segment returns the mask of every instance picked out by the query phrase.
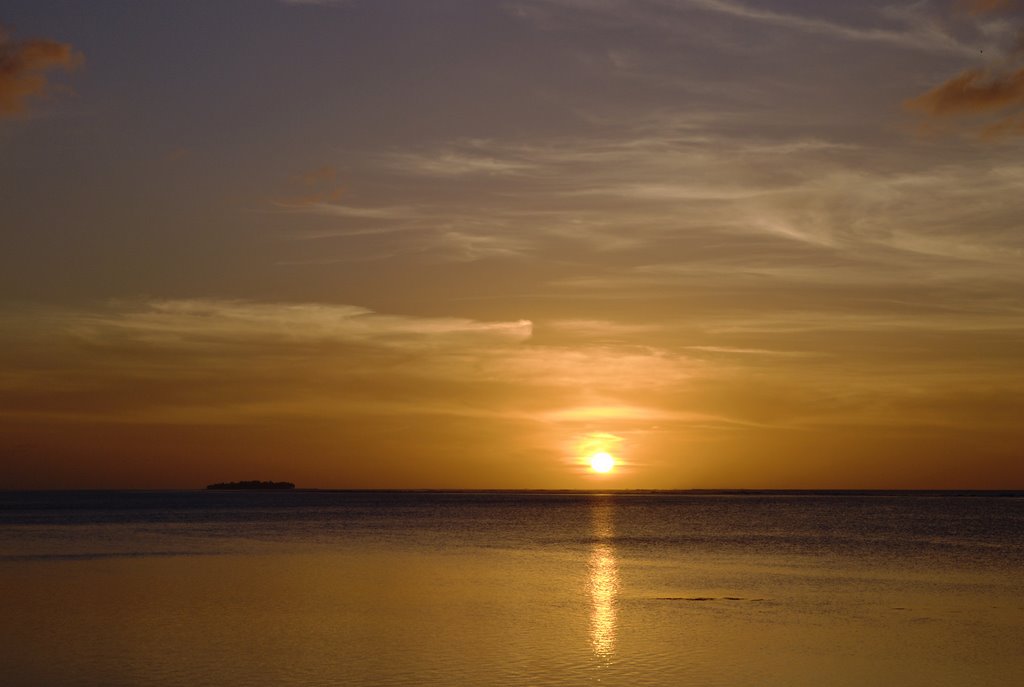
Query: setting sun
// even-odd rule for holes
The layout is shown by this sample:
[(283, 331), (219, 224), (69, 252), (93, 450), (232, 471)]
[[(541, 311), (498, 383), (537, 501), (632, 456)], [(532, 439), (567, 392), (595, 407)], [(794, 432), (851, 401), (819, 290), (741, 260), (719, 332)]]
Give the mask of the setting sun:
[(615, 459), (608, 452), (600, 452), (593, 454), (590, 458), (590, 465), (592, 470), (601, 473), (607, 473), (611, 471), (615, 465)]

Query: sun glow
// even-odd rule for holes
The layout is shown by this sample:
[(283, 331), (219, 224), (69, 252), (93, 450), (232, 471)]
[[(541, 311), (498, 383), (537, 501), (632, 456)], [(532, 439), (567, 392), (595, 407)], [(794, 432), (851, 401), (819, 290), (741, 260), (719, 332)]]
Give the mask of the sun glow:
[(612, 455), (606, 452), (598, 452), (591, 455), (589, 459), (591, 469), (596, 472), (601, 473), (609, 473), (614, 467), (616, 462)]

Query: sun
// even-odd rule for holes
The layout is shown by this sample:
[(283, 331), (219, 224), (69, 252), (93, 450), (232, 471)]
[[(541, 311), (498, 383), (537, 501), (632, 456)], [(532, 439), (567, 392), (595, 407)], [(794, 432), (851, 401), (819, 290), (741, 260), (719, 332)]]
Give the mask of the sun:
[(608, 473), (615, 467), (615, 460), (612, 455), (606, 452), (598, 452), (590, 455), (590, 466), (593, 471), (600, 473)]

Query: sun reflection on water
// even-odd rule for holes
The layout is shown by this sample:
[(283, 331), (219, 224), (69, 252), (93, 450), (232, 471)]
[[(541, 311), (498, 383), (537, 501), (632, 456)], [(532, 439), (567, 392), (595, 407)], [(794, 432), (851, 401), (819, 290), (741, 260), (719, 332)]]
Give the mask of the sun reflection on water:
[(590, 631), (590, 640), (595, 655), (604, 658), (610, 657), (615, 648), (617, 620), (616, 602), (619, 589), (619, 579), (615, 554), (612, 539), (614, 534), (613, 525), (613, 505), (609, 503), (600, 503), (592, 510), (593, 532), (595, 540), (589, 560), (589, 575), (588, 584), (591, 596)]

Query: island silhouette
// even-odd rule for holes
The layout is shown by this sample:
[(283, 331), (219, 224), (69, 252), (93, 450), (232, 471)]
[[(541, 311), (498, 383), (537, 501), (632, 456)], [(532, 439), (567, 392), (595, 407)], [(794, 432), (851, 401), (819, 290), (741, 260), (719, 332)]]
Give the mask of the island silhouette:
[(286, 490), (295, 488), (295, 484), (290, 482), (280, 482), (268, 481), (250, 480), (248, 481), (222, 482), (208, 485), (205, 489), (212, 490)]

